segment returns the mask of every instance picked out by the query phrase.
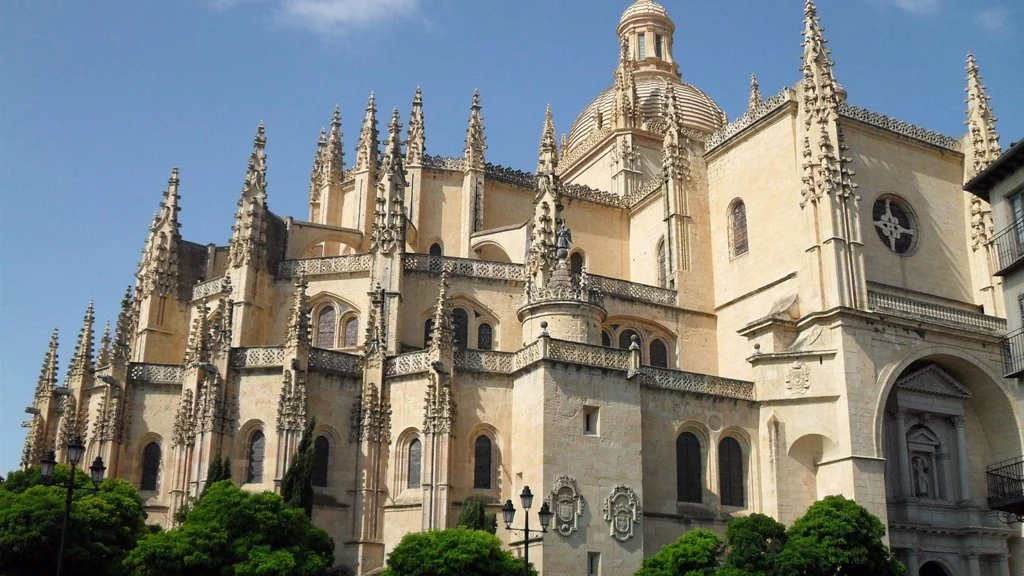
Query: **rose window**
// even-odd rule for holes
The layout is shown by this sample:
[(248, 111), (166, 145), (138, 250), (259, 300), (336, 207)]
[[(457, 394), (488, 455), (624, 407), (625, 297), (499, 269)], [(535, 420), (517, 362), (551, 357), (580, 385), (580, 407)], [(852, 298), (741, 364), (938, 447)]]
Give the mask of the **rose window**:
[(891, 196), (883, 196), (874, 203), (872, 214), (872, 221), (879, 238), (892, 252), (901, 255), (905, 255), (911, 252), (916, 247), (918, 234), (917, 224), (912, 212), (909, 207), (899, 199)]

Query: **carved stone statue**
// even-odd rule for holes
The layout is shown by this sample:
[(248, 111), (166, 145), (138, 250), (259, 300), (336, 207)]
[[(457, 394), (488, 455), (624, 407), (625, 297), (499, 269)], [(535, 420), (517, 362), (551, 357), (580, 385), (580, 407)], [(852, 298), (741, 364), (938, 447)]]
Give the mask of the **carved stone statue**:
[(922, 456), (915, 456), (913, 459), (913, 472), (915, 495), (921, 498), (927, 498), (931, 497), (930, 482), (931, 484), (929, 475), (930, 469)]
[(572, 246), (572, 239), (571, 230), (568, 228), (563, 220), (560, 224), (557, 232), (556, 253), (556, 259), (560, 261), (568, 258), (569, 252)]

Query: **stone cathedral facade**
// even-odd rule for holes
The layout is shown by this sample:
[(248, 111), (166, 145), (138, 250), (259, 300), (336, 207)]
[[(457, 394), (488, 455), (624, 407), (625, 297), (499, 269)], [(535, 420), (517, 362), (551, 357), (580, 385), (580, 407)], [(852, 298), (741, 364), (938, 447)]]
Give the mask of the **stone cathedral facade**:
[[(306, 220), (274, 214), (268, 201), (265, 127), (258, 127), (228, 245), (202, 245), (180, 237), (179, 173), (173, 170), (146, 241), (135, 284), (124, 296), (120, 314), (94, 351), (94, 316), (89, 308), (62, 385), (58, 386), (57, 334), (44, 358), (25, 446), (25, 465), (80, 434), (116, 475), (139, 487), (152, 521), (170, 525), (174, 511), (200, 491), (212, 458), (231, 457), (233, 480), (252, 490), (277, 490), (306, 423), (315, 417), (315, 522), (334, 536), (338, 561), (371, 573), (406, 532), (452, 527), (467, 496), (480, 495), (496, 508), (528, 486), (556, 512), (551, 532), (530, 553), (543, 574), (630, 574), (662, 546), (695, 527), (723, 530), (729, 518), (760, 511), (790, 524), (821, 496), (839, 493), (855, 499), (887, 523), (889, 543), (914, 574), (1001, 576), (1024, 573), (1023, 531), (987, 507), (986, 467), (1023, 455), (1024, 387), (1003, 375), (1001, 352), (1007, 313), (992, 265), (990, 207), (961, 186), (1001, 153), (992, 110), (972, 55), (967, 66), (967, 136), (949, 137), (857, 107), (838, 82), (813, 1), (804, 7), (802, 62), (794, 84), (764, 99), (754, 78), (747, 112), (731, 122), (707, 93), (682, 80), (672, 19), (659, 3), (637, 0), (626, 8), (608, 47), (613, 81), (558, 139), (550, 108), (543, 119), (536, 172), (528, 173), (488, 163), (481, 97), (473, 94), (463, 155), (444, 157), (427, 154), (425, 98), (418, 90), (404, 125), (397, 110), (381, 120), (372, 94), (360, 121), (356, 158), (344, 159), (339, 110), (315, 147)], [(501, 527), (497, 533), (516, 551), (523, 543)]]

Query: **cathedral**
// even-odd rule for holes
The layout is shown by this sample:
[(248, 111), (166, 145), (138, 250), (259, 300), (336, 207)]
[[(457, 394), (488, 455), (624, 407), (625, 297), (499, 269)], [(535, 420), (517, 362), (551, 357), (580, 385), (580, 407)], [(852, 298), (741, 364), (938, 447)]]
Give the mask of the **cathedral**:
[[(379, 114), (372, 93), (361, 116), (355, 159), (345, 159), (339, 110), (316, 144), (305, 218), (278, 216), (269, 205), (264, 126), (257, 128), (228, 244), (208, 245), (182, 239), (178, 169), (173, 169), (148, 234), (134, 284), (94, 350), (95, 319), (90, 305), (60, 386), (56, 331), (44, 357), (23, 454), (25, 467), (80, 435), (113, 475), (137, 486), (151, 521), (171, 527), (175, 511), (201, 492), (212, 460), (230, 457), (232, 478), (249, 491), (278, 490), (307, 423), (314, 420), (314, 522), (334, 537), (337, 562), (373, 574), (405, 533), (453, 527), (467, 497), (482, 497), (494, 513), (528, 486), (537, 497), (530, 519), (545, 502), (554, 514), (548, 533), (530, 540), (530, 558), (542, 574), (629, 575), (650, 555), (693, 528), (723, 531), (729, 519), (758, 511), (790, 525), (816, 500), (835, 493), (854, 499), (883, 520), (891, 548), (913, 575), (1004, 576), (1024, 574), (1023, 528), (989, 499), (992, 466), (1024, 455), (1024, 388), (1003, 369), (1007, 308), (993, 253), (992, 208), (962, 186), (1002, 154), (994, 118), (974, 57), (967, 55), (967, 134), (950, 137), (855, 106), (837, 79), (815, 3), (807, 0), (794, 84), (763, 97), (754, 77), (745, 114), (731, 121), (706, 92), (681, 80), (671, 15), (653, 0), (634, 0), (608, 37), (610, 86), (594, 98), (559, 139), (551, 111), (538, 115), (539, 147), (535, 173), (504, 167), (488, 159), (481, 96), (472, 95), (463, 155), (455, 158), (427, 154), (425, 97), (417, 90), (408, 115)], [(523, 552), (523, 536), (499, 526), (498, 535), (517, 555)]]

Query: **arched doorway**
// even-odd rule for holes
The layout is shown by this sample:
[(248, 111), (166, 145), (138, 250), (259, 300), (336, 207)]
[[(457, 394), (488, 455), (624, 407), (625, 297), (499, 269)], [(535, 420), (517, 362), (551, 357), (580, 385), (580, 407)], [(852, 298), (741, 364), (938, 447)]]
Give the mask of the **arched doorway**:
[(930, 561), (921, 566), (919, 572), (919, 576), (952, 576), (942, 565), (934, 561)]

